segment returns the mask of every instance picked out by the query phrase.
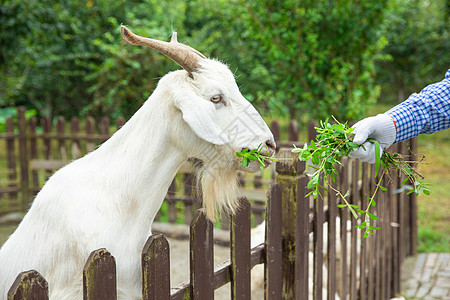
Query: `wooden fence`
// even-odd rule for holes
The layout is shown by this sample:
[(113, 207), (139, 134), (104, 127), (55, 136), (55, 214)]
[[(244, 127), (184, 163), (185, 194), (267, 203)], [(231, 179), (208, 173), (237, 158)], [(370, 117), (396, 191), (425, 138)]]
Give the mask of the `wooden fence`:
[[(305, 172), (305, 163), (297, 160), (276, 163), (277, 175), (267, 194), (265, 243), (250, 250), (251, 205), (245, 197), (240, 197), (241, 209), (230, 220), (230, 241), (231, 260), (217, 266), (213, 266), (213, 226), (207, 219), (203, 210), (197, 210), (192, 220), (190, 228), (190, 281), (175, 287), (170, 286), (170, 269), (169, 244), (163, 235), (154, 235), (149, 238), (142, 251), (142, 299), (214, 299), (214, 290), (230, 282), (232, 299), (250, 299), (251, 282), (250, 271), (256, 264), (264, 264), (265, 299), (324, 299), (323, 288), (327, 290), (327, 299), (335, 299), (336, 294), (342, 299), (388, 299), (400, 291), (400, 273), (402, 259), (416, 251), (415, 196), (397, 192), (402, 178), (393, 174), (387, 191), (376, 196), (377, 205), (374, 212), (379, 217), (372, 225), (382, 227), (374, 236), (364, 239), (355, 227), (360, 222), (352, 218), (347, 209), (338, 209), (336, 205), (339, 201), (334, 193), (329, 193), (316, 200), (306, 196), (308, 178)], [(116, 299), (115, 260), (106, 249), (99, 249), (92, 253), (86, 263), (83, 273), (83, 283), (84, 299)], [(373, 180), (374, 170), (373, 166), (354, 160), (345, 160), (334, 186), (343, 190), (350, 190), (350, 201), (363, 207), (367, 206), (366, 194), (374, 190)], [(9, 299), (25, 299), (32, 294), (36, 300), (48, 298), (48, 284), (35, 270), (19, 274), (8, 294)], [(313, 286), (309, 287), (308, 275), (310, 251), (313, 256)], [(407, 144), (401, 144), (399, 150), (404, 151)], [(327, 286), (323, 282), (324, 275), (327, 279)], [(323, 275), (324, 265), (327, 273)], [(312, 289), (312, 296), (307, 292)]]
[[(26, 212), (34, 196), (41, 188), (51, 174), (69, 162), (80, 157), (93, 150), (101, 143), (110, 138), (110, 120), (105, 116), (97, 123), (91, 116), (82, 121), (75, 117), (68, 121), (61, 117), (54, 120), (44, 116), (39, 122), (34, 116), (27, 120), (25, 108), (19, 107), (16, 119), (10, 118), (6, 121), (6, 128), (5, 133), (0, 133), (0, 147), (4, 147), (4, 152), (0, 151), (0, 214), (18, 211)], [(172, 223), (181, 222), (189, 225), (194, 213), (201, 205), (201, 200), (196, 196), (194, 172), (195, 162), (191, 160), (182, 166), (170, 187), (164, 204), (163, 217), (160, 213), (156, 218), (162, 217), (164, 221)], [(270, 169), (263, 172), (241, 175), (241, 184), (245, 190), (247, 197), (251, 200), (254, 221), (257, 225), (263, 220), (265, 209), (265, 193), (269, 185), (274, 179), (274, 171)], [(287, 134), (281, 131), (277, 120), (270, 125), (278, 145), (291, 147), (293, 143), (298, 143), (298, 126), (296, 121), (290, 121)], [(115, 128), (119, 129), (126, 121), (122, 118), (118, 118)], [(226, 217), (222, 223), (222, 228), (228, 228), (228, 220)]]

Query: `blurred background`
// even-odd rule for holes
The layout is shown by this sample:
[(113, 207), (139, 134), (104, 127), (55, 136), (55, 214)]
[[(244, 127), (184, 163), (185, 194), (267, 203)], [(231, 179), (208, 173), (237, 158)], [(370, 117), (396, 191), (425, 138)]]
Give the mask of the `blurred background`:
[[(216, 58), (228, 64), (236, 77), (242, 93), (259, 110), (266, 120), (297, 120), (301, 129), (311, 120), (319, 120), (333, 115), (342, 121), (356, 121), (366, 116), (383, 112), (429, 84), (443, 79), (450, 66), (450, 0), (297, 1), (219, 0), (123, 1), (91, 0), (87, 1), (3, 0), (0, 6), (0, 131), (4, 130), (5, 120), (17, 113), (17, 106), (26, 106), (27, 114), (39, 117), (108, 117), (113, 121), (120, 117), (129, 118), (151, 94), (160, 78), (169, 71), (179, 69), (176, 64), (153, 50), (124, 44), (120, 32), (120, 24), (127, 25), (136, 34), (168, 41), (172, 31), (178, 31), (178, 40), (197, 49), (209, 57)], [(419, 137), (419, 150), (425, 154), (428, 164), (421, 167), (427, 181), (431, 183), (432, 197), (422, 196), (419, 201), (419, 235), (422, 241), (420, 251), (450, 252), (450, 172), (450, 134), (448, 130), (431, 136)]]

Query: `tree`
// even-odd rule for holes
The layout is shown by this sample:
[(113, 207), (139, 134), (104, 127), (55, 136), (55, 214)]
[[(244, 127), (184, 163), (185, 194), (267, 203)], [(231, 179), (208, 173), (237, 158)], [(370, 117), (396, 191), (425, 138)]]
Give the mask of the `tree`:
[(203, 28), (196, 33), (214, 47), (210, 53), (219, 53), (221, 58), (228, 57), (238, 69), (238, 74), (246, 80), (241, 90), (246, 94), (253, 95), (256, 101), (272, 111), (276, 110), (293, 118), (298, 118), (306, 114), (311, 118), (326, 118), (332, 114), (342, 119), (355, 119), (363, 115), (366, 104), (372, 102), (377, 98), (379, 90), (374, 82), (375, 72), (374, 65), (385, 43), (381, 28), (387, 1), (268, 1), (264, 0), (254, 1), (234, 0), (232, 5), (229, 1), (203, 1), (197, 2), (203, 11), (208, 10), (209, 19), (201, 24)]
[(383, 88), (383, 100), (390, 102), (400, 102), (405, 100), (411, 93), (420, 91), (425, 85), (442, 80), (450, 64), (450, 6), (447, 0), (426, 1), (422, 0), (391, 0), (384, 26), (388, 43), (383, 51), (390, 59), (380, 62), (377, 69), (378, 79)]
[(160, 2), (155, 0), (135, 1), (120, 0), (112, 2), (104, 0), (74, 1), (68, 0), (56, 2), (48, 0), (31, 1), (7, 0), (1, 8), (0, 31), (1, 46), (0, 67), (1, 71), (0, 106), (23, 105), (36, 109), (43, 115), (55, 115), (59, 114), (69, 117), (75, 115), (90, 115), (130, 116), (149, 95), (156, 84), (156, 77), (174, 68), (174, 64), (148, 49), (136, 47), (128, 47), (121, 43), (120, 27), (121, 23), (130, 25), (136, 33), (166, 40), (172, 26), (182, 29), (185, 1)]

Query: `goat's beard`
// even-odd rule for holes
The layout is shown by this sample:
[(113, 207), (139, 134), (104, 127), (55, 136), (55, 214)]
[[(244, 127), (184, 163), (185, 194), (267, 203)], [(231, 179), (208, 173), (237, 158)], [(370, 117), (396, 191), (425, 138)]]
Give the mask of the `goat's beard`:
[(239, 204), (237, 197), (239, 188), (238, 178), (236, 170), (231, 169), (212, 167), (205, 165), (200, 170), (197, 179), (197, 184), (199, 187), (202, 195), (203, 205), (205, 208), (207, 217), (214, 223), (222, 213), (234, 214)]

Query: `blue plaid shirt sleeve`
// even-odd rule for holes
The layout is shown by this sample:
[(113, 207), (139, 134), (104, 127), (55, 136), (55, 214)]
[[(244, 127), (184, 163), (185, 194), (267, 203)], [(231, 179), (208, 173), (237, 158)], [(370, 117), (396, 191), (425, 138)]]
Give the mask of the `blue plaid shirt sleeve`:
[(397, 131), (395, 143), (414, 137), (420, 134), (428, 134), (445, 129), (450, 128), (450, 69), (446, 72), (445, 79), (440, 82), (432, 84), (426, 87), (419, 93), (412, 94), (408, 99), (389, 110), (386, 113), (394, 119)]

